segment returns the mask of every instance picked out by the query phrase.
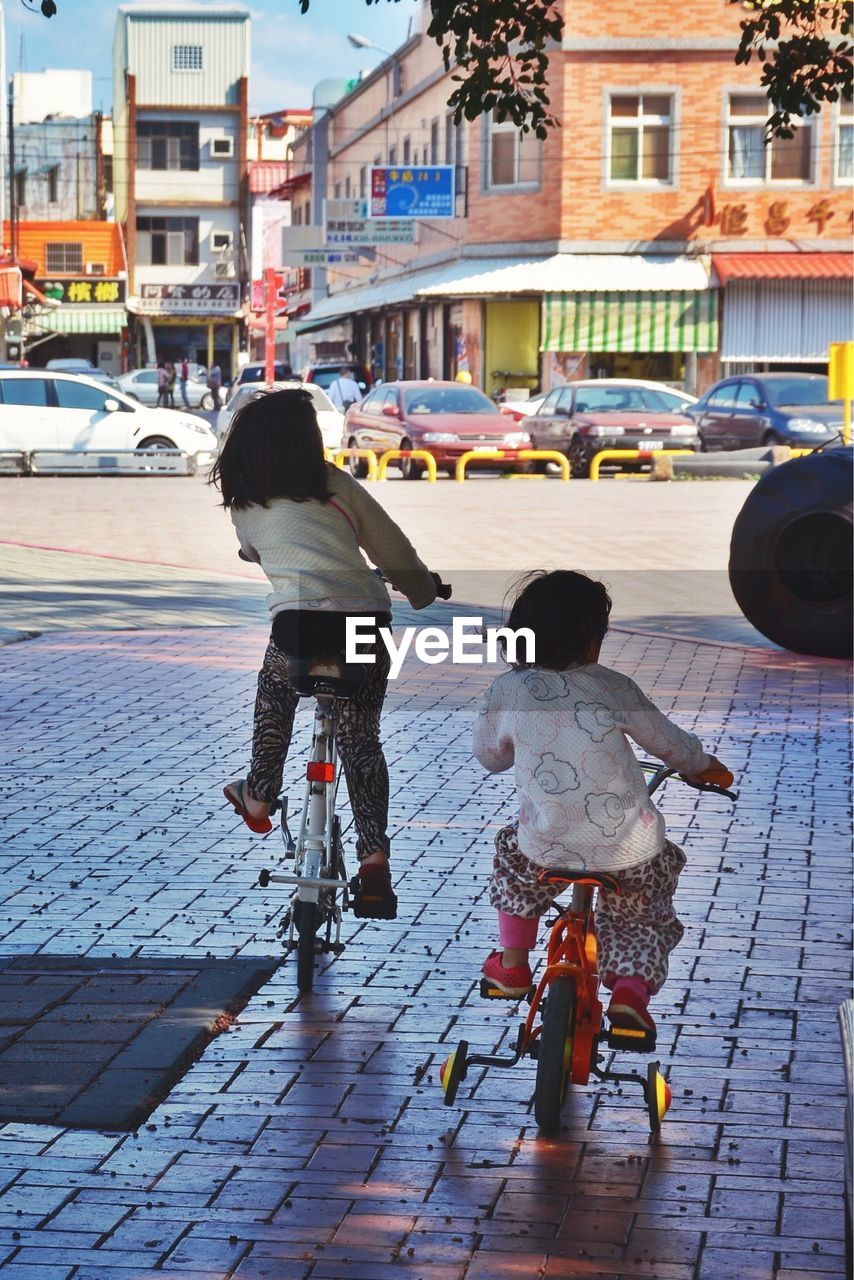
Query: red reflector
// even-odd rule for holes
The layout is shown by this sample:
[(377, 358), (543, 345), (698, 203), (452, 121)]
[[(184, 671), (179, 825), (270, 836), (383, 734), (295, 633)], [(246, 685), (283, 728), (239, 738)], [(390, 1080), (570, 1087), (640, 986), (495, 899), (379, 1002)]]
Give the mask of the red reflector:
[(307, 768), (307, 778), (309, 781), (330, 782), (334, 781), (334, 764), (325, 762), (313, 761), (308, 763)]

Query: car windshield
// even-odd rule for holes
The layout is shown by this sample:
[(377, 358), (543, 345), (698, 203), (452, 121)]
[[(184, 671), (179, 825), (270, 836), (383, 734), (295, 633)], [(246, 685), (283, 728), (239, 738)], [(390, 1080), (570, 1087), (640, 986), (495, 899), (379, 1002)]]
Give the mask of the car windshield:
[(794, 377), (769, 380), (763, 384), (767, 398), (772, 406), (804, 406), (828, 403), (828, 383), (825, 377)]
[(450, 414), (464, 415), (473, 414), (497, 414), (497, 408), (485, 394), (473, 387), (454, 386), (452, 387), (425, 387), (405, 392), (405, 413), (412, 415), (427, 415)]
[(575, 413), (596, 413), (655, 412), (672, 413), (672, 405), (664, 395), (650, 388), (630, 386), (609, 386), (598, 388), (579, 388), (576, 393)]

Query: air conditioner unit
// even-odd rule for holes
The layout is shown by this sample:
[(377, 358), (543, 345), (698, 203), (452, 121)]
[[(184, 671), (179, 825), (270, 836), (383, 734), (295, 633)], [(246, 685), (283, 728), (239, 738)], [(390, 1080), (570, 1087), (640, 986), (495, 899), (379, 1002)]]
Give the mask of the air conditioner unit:
[(219, 262), (214, 264), (214, 275), (216, 279), (226, 279), (231, 278), (235, 275), (234, 264), (230, 262)]
[(234, 153), (234, 145), (232, 137), (221, 137), (212, 139), (211, 144), (211, 151), (213, 156), (220, 158), (225, 158), (232, 157)]
[(96, 276), (106, 276), (108, 272), (107, 269), (107, 264), (98, 262), (87, 262), (85, 265), (85, 274)]

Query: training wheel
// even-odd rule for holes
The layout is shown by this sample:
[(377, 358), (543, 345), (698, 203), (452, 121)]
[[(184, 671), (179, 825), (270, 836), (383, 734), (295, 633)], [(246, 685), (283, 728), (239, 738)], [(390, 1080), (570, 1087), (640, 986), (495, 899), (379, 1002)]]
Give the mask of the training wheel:
[(439, 1071), (439, 1080), (444, 1092), (444, 1099), (445, 1105), (450, 1106), (454, 1103), (459, 1085), (466, 1075), (467, 1067), (468, 1041), (463, 1040), (444, 1062)]
[(650, 1063), (647, 1071), (646, 1092), (646, 1101), (651, 1133), (657, 1133), (664, 1117), (670, 1107), (672, 1100), (672, 1093), (669, 1085), (659, 1070), (659, 1062)]

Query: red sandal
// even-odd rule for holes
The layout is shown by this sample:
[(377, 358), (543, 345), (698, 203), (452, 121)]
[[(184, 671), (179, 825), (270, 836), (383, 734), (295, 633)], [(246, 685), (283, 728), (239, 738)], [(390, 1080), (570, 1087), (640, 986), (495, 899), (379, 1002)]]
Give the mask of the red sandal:
[(273, 829), (269, 817), (261, 818), (255, 818), (247, 811), (245, 793), (246, 781), (242, 779), (234, 783), (228, 784), (223, 788), (223, 794), (232, 806), (234, 810), (243, 820), (250, 830), (257, 834), (267, 834)]

